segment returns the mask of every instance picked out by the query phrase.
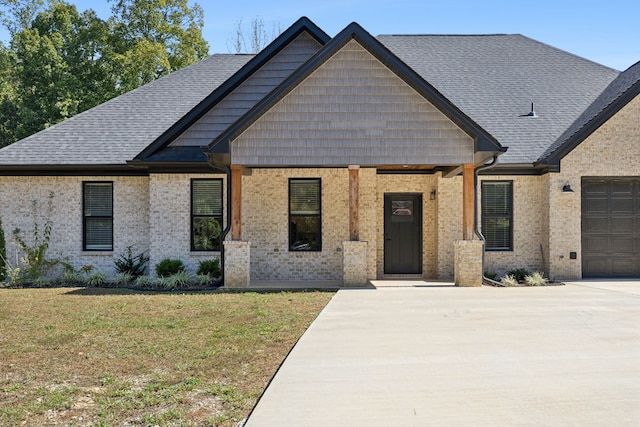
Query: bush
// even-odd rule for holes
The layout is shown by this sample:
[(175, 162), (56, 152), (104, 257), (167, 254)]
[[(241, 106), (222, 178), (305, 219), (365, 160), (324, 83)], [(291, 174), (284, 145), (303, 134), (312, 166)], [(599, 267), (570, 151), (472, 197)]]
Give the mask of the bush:
[(119, 273), (115, 278), (114, 280), (114, 284), (118, 286), (127, 286), (132, 284), (135, 280), (135, 278), (131, 275), (127, 273)]
[(181, 260), (177, 259), (173, 259), (165, 258), (159, 263), (155, 267), (157, 275), (162, 278), (171, 276), (176, 274), (185, 270), (184, 264)]
[(543, 286), (547, 284), (548, 280), (544, 277), (543, 273), (537, 272), (535, 272), (525, 277), (525, 283), (529, 286)]
[(500, 282), (507, 286), (518, 286), (519, 283), (515, 276), (511, 275), (504, 276), (506, 277), (501, 278)]
[(118, 274), (126, 274), (134, 278), (134, 279), (143, 275), (146, 269), (146, 265), (150, 258), (143, 253), (133, 255), (132, 246), (128, 246), (125, 254), (121, 254), (119, 259), (115, 260), (115, 268)]
[(155, 288), (157, 285), (157, 279), (151, 277), (146, 275), (142, 275), (135, 279), (135, 286), (141, 288)]
[(22, 234), (22, 230), (15, 228), (13, 234), (16, 245), (22, 250), (24, 256), (22, 262), (24, 269), (19, 273), (27, 281), (34, 282), (47, 276), (48, 271), (54, 266), (58, 264), (60, 260), (52, 259), (48, 259), (46, 255), (49, 245), (53, 224), (51, 219), (51, 214), (53, 210), (53, 203), (54, 193), (50, 192), (48, 199), (46, 219), (42, 226), (38, 225), (39, 211), (39, 204), (37, 200), (32, 200), (32, 215), (34, 223), (32, 230), (33, 243), (30, 245), (25, 239)]
[(209, 285), (213, 282), (213, 278), (211, 275), (207, 274), (199, 274), (192, 278), (192, 282), (195, 286), (199, 286), (201, 287)]
[(107, 280), (106, 275), (102, 274), (104, 273), (97, 272), (87, 277), (86, 277), (85, 281), (88, 286), (97, 287), (104, 286)]
[(197, 275), (208, 275), (214, 278), (221, 277), (221, 272), (220, 263), (219, 259), (214, 259), (212, 260), (208, 260), (200, 261), (197, 271)]
[(532, 273), (523, 268), (518, 268), (508, 271), (507, 274), (508, 276), (512, 276), (520, 283), (524, 282), (525, 281), (525, 277), (531, 274)]

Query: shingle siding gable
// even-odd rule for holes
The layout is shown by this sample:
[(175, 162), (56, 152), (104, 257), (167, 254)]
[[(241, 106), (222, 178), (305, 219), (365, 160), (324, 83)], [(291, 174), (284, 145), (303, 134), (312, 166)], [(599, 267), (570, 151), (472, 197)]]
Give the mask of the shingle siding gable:
[(405, 82), (381, 63), (355, 40), (351, 40), (305, 79), (232, 142), (231, 156), (234, 163), (253, 166), (340, 166), (355, 164), (367, 166), (432, 164), (451, 165), (474, 162), (474, 140)]
[(248, 79), (221, 101), (173, 142), (169, 145), (173, 147), (182, 146), (203, 146), (207, 145), (229, 126), (247, 112), (260, 100), (321, 48), (321, 44), (307, 33), (303, 31), (299, 36), (268, 62), (252, 74)]

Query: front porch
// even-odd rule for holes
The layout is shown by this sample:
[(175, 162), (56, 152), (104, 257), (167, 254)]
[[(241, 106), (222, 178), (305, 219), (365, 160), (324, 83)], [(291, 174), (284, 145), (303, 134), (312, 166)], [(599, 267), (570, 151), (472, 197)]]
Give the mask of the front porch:
[[(473, 168), (467, 168), (468, 173), (447, 178), (441, 171), (421, 174), (381, 173), (375, 168), (360, 168), (352, 166), (348, 168), (289, 169), (231, 168), (231, 231), (225, 243), (225, 287), (230, 288), (250, 288), (267, 283), (280, 283), (286, 288), (329, 283), (328, 287), (367, 287), (372, 280), (403, 279), (453, 282), (460, 286), (480, 286), (482, 282), (482, 243), (475, 235), (473, 218), (475, 205)], [(287, 223), (289, 200), (288, 181), (302, 177), (314, 177), (322, 183), (321, 248), (316, 251), (294, 251), (289, 244), (291, 238)], [(388, 251), (397, 251), (398, 245), (390, 245), (389, 207), (385, 200), (388, 194), (415, 195), (416, 205), (403, 209), (398, 219), (405, 222), (413, 212), (421, 224), (418, 234), (419, 265), (416, 270), (389, 270)], [(472, 188), (465, 192), (465, 184)], [(464, 203), (466, 196), (472, 203)]]

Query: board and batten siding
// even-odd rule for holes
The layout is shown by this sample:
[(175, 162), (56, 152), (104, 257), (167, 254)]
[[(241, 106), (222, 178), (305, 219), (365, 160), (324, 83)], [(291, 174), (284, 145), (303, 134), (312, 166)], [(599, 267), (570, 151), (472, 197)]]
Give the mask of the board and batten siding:
[(235, 139), (231, 145), (232, 163), (250, 166), (338, 166), (356, 164), (365, 166), (386, 165), (421, 165), (425, 164), (454, 165), (473, 162), (474, 140), (447, 117), (353, 39), (330, 58)]
[(305, 31), (271, 59), (188, 129), (173, 142), (170, 146), (204, 146), (208, 144), (250, 109), (269, 92), (273, 89), (316, 52), (321, 48), (320, 44)]

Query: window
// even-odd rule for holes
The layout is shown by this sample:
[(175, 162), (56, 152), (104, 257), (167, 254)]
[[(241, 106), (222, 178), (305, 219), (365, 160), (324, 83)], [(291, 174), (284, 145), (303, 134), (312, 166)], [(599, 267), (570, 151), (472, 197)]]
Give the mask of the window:
[(222, 217), (222, 179), (193, 179), (191, 182), (191, 251), (220, 251), (221, 247)]
[(321, 179), (289, 179), (289, 251), (321, 251), (322, 246), (321, 241)]
[(485, 237), (487, 250), (501, 250), (505, 251), (513, 249), (512, 238), (513, 220), (512, 222), (513, 208), (513, 202), (512, 181), (483, 181), (481, 186), (482, 196), (482, 232)]
[(113, 251), (113, 182), (83, 182), (83, 250), (88, 251)]

